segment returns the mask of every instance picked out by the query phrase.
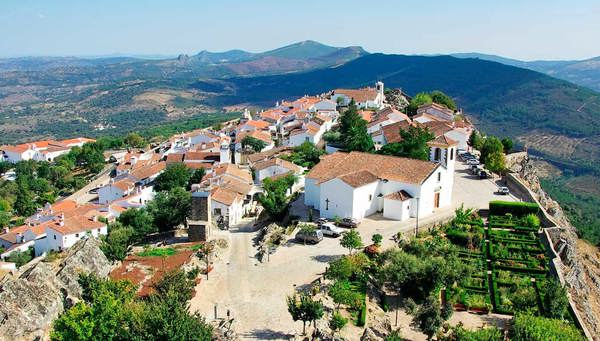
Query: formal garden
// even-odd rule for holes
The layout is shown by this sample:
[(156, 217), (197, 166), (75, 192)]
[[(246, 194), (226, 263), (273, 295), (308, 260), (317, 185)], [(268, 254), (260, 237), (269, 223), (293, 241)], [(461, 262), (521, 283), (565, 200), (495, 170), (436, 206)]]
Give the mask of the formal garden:
[(399, 238), (398, 247), (378, 252), (371, 252), (369, 246), (361, 253), (352, 253), (330, 263), (326, 276), (332, 281), (327, 294), (338, 304), (337, 309), (345, 306), (346, 316), (357, 326), (363, 326), (366, 319), (365, 298), (368, 286), (380, 292), (381, 298), (368, 298), (379, 303), (384, 312), (396, 310), (399, 296), (400, 306), (413, 317), (413, 326), (429, 337), (437, 336), (441, 340), (473, 339), (500, 340), (504, 339), (504, 332), (494, 326), (473, 331), (466, 330), (460, 325), (451, 327), (447, 323), (454, 311), (467, 311), (477, 314), (497, 313), (515, 315), (508, 327), (509, 337), (519, 339), (524, 336), (531, 340), (573, 340), (582, 339), (580, 331), (576, 328), (570, 311), (566, 291), (550, 272), (547, 251), (539, 237), (540, 225), (537, 206), (529, 203), (514, 203), (492, 202), (490, 206), (490, 215), (486, 224), (477, 212), (462, 207), (456, 210), (454, 218), (447, 223), (410, 239)]

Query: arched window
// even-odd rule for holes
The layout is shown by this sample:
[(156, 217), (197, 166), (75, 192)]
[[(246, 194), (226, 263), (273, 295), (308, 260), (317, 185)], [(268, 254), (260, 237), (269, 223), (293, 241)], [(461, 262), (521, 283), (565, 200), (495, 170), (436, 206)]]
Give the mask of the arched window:
[(434, 154), (434, 161), (440, 161), (441, 159), (441, 150), (440, 148), (436, 148)]

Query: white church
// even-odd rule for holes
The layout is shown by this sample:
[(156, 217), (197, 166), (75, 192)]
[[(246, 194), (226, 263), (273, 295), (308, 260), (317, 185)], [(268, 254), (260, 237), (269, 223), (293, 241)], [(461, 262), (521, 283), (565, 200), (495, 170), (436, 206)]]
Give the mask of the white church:
[(325, 156), (321, 160), (305, 177), (305, 204), (319, 210), (321, 218), (349, 217), (359, 219), (380, 212), (387, 219), (402, 221), (412, 217), (425, 217), (434, 213), (437, 209), (447, 207), (451, 205), (457, 142), (443, 136), (429, 142), (430, 150), (430, 161), (357, 152), (344, 153), (340, 152)]

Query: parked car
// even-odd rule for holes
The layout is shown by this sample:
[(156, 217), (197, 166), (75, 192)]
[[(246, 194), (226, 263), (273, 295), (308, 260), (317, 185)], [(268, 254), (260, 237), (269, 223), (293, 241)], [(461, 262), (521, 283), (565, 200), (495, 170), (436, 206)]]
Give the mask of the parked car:
[(360, 223), (357, 219), (353, 218), (342, 218), (338, 223), (337, 225), (341, 227), (354, 228), (358, 227), (358, 226)]
[(327, 222), (320, 225), (320, 231), (324, 234), (322, 235), (333, 237), (338, 237), (345, 231), (334, 224), (330, 222)]
[(497, 193), (503, 195), (509, 195), (510, 193), (509, 188), (504, 186), (500, 186), (502, 187), (499, 187)]
[(480, 164), (479, 160), (475, 159), (469, 159), (467, 162), (468, 165), (478, 165)]
[(320, 226), (324, 224), (329, 222), (330, 221), (326, 218), (318, 218), (316, 222), (318, 226)]
[(303, 243), (316, 244), (323, 240), (323, 232), (320, 230), (314, 230), (309, 232), (301, 231), (296, 234), (295, 239), (299, 242)]
[(482, 165), (472, 165), (471, 168), (471, 173), (475, 175), (477, 175), (483, 170), (481, 166)]
[(488, 174), (487, 172), (482, 170), (482, 171), (479, 172), (479, 179), (486, 179), (488, 178)]
[(99, 189), (99, 187), (95, 187), (97, 188), (94, 188), (88, 191), (90, 192), (87, 193), (92, 194), (97, 194)]

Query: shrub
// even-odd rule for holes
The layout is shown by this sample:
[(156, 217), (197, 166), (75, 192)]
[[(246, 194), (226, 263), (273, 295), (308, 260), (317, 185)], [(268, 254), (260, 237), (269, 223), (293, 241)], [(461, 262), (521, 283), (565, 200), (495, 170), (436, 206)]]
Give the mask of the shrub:
[(380, 234), (375, 234), (372, 236), (372, 240), (375, 245), (380, 246), (382, 241), (383, 241), (383, 236)]
[(525, 225), (533, 229), (538, 229), (540, 226), (540, 220), (538, 216), (534, 214), (528, 214), (525, 218)]
[(490, 201), (489, 206), (489, 212), (490, 216), (492, 215), (501, 216), (509, 213), (515, 216), (524, 216), (528, 214), (538, 214), (540, 210), (539, 206), (537, 204), (528, 202), (518, 202), (496, 201)]
[(529, 314), (519, 313), (515, 315), (510, 331), (510, 338), (516, 340), (544, 341), (548, 340), (559, 341), (570, 341), (585, 340), (585, 338), (579, 330), (573, 325), (560, 320), (534, 316)]
[(336, 331), (340, 330), (347, 324), (348, 320), (348, 319), (344, 317), (337, 311), (333, 313), (331, 318), (329, 322), (329, 326), (331, 330), (335, 332)]
[(360, 326), (364, 326), (366, 325), (367, 313), (367, 309), (366, 305), (363, 305), (362, 309), (360, 310), (360, 314), (357, 325)]

